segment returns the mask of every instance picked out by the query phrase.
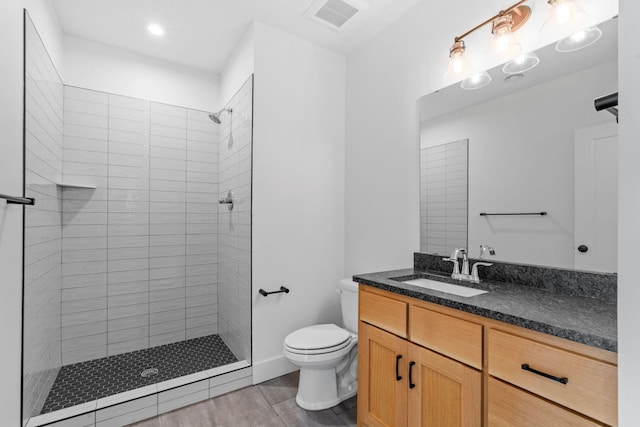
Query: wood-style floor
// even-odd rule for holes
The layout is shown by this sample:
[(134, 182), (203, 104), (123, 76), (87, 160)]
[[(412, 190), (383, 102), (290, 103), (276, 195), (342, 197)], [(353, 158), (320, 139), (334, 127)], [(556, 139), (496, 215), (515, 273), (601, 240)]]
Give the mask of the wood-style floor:
[(356, 398), (354, 397), (332, 408), (321, 411), (307, 411), (297, 406), (295, 399), (298, 381), (298, 371), (254, 386), (242, 389), (131, 425), (137, 427), (296, 427), (332, 427), (356, 426)]

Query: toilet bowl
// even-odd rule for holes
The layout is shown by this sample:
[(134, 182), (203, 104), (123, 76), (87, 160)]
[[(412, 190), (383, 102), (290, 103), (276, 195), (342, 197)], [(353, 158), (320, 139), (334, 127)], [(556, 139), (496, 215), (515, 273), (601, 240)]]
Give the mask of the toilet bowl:
[(340, 327), (334, 324), (323, 324), (310, 326), (299, 329), (291, 333), (285, 338), (283, 346), (283, 353), (290, 362), (300, 368), (300, 377), (296, 401), (299, 406), (308, 410), (322, 410), (333, 406), (357, 394), (357, 284), (349, 279), (343, 279), (340, 284), (341, 302), (345, 327)]

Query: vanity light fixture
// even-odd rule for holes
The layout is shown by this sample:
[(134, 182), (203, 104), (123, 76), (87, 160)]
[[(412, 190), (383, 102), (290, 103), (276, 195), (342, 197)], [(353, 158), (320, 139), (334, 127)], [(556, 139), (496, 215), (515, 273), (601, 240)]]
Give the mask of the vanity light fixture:
[[(530, 7), (524, 3), (531, 0), (520, 0), (462, 34), (454, 38), (454, 42), (449, 51), (450, 60), (445, 78), (459, 80), (468, 78), (473, 72), (473, 67), (465, 55), (466, 46), (464, 40), (468, 36), (486, 25), (491, 24), (494, 38), (491, 44), (493, 53), (503, 62), (513, 60), (522, 50), (522, 46), (518, 41), (514, 33), (526, 23), (531, 15), (532, 11)], [(578, 28), (588, 15), (576, 4), (575, 0), (546, 0), (550, 8), (549, 16), (542, 28), (552, 28), (565, 34)], [(576, 50), (573, 46), (579, 43), (576, 39), (582, 37), (586, 46), (599, 38), (586, 43), (594, 35), (584, 32), (573, 36), (572, 44), (565, 42), (559, 45), (558, 49), (569, 49)], [(528, 57), (526, 64), (510, 64), (507, 70), (516, 65), (522, 65), (524, 69), (516, 69), (511, 73), (521, 73), (535, 67), (540, 60), (535, 57)], [(567, 43), (569, 47), (562, 47)]]
[(483, 87), (488, 85), (492, 80), (492, 79), (489, 73), (485, 71), (476, 74), (462, 81), (460, 85), (461, 88), (467, 90), (472, 90), (479, 89)]
[(164, 35), (164, 29), (159, 25), (155, 23), (152, 23), (147, 26), (147, 30), (152, 34), (156, 36), (160, 37)]
[(471, 29), (455, 38), (453, 44), (450, 49), (450, 60), (447, 74), (455, 78), (467, 78), (471, 73), (472, 66), (464, 55), (465, 49), (464, 38), (481, 28), (492, 23), (492, 32), (495, 36), (493, 44), (494, 50), (501, 56), (510, 59), (519, 53), (522, 47), (513, 36), (513, 32), (517, 31), (527, 21), (531, 14), (531, 8), (523, 4), (528, 0), (520, 0), (511, 6), (503, 10)]
[(532, 69), (538, 65), (540, 61), (537, 55), (533, 52), (529, 52), (518, 56), (512, 60), (504, 64), (502, 71), (506, 74), (518, 74), (523, 73)]
[(589, 46), (597, 41), (602, 36), (602, 32), (598, 26), (594, 26), (576, 32), (569, 36), (558, 41), (555, 46), (556, 51), (561, 52), (572, 52)]

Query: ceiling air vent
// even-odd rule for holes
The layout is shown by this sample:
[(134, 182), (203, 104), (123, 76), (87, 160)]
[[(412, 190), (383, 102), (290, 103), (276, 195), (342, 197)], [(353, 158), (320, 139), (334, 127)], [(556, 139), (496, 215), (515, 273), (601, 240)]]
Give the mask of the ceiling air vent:
[(339, 29), (362, 8), (359, 1), (329, 0), (321, 0), (313, 3), (305, 13), (306, 16), (332, 29), (337, 30)]

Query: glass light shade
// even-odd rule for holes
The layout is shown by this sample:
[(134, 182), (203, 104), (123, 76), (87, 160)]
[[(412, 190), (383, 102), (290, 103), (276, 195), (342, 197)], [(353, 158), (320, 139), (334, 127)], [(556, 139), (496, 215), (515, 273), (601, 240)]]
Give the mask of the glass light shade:
[(501, 34), (496, 34), (492, 42), (491, 49), (502, 61), (510, 60), (518, 55), (522, 50), (522, 46), (512, 32), (509, 30), (504, 32)]
[(551, 31), (557, 33), (565, 33), (569, 31), (573, 31), (580, 27), (585, 22), (587, 15), (576, 3), (574, 0), (550, 0), (549, 3), (550, 7), (548, 16), (543, 27), (542, 31)]
[(446, 78), (458, 80), (466, 78), (473, 73), (473, 67), (472, 65), (464, 53), (465, 49), (463, 41), (456, 41), (450, 51), (450, 58), (445, 76)]
[(556, 43), (555, 49), (559, 52), (572, 52), (589, 46), (597, 41), (602, 36), (602, 32), (599, 27), (594, 26), (576, 32), (568, 37), (560, 40)]
[(539, 64), (540, 60), (534, 52), (530, 52), (519, 56), (508, 62), (503, 66), (503, 72), (506, 74), (517, 74), (525, 72), (531, 70)]
[(467, 90), (472, 90), (479, 89), (489, 84), (493, 80), (487, 71), (483, 71), (472, 76), (462, 81), (460, 85), (461, 88)]
[(522, 51), (522, 46), (512, 32), (513, 18), (508, 14), (499, 17), (494, 20), (492, 32), (495, 35), (491, 44), (491, 49), (498, 58), (503, 61), (511, 60)]

